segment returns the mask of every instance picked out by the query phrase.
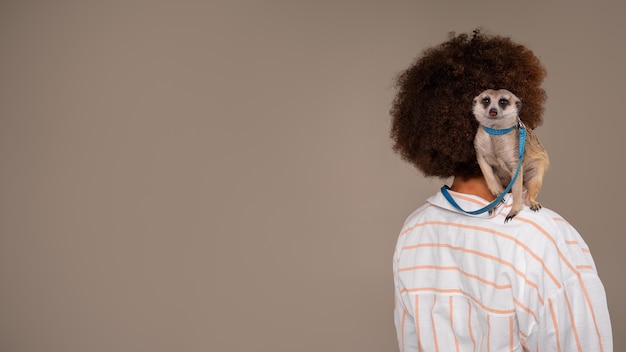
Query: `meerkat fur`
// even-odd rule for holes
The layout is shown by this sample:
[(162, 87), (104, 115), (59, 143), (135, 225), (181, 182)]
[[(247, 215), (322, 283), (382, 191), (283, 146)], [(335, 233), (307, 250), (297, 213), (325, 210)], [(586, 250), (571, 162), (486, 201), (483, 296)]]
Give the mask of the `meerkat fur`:
[[(494, 196), (499, 196), (509, 184), (517, 169), (519, 161), (519, 128), (514, 128), (510, 133), (499, 135), (491, 135), (484, 130), (482, 126), (494, 129), (505, 129), (522, 124), (519, 115), (522, 103), (520, 99), (511, 92), (504, 89), (494, 90), (488, 88), (473, 99), (473, 113), (480, 125), (476, 134), (474, 142), (477, 160), (489, 189)], [(526, 136), (523, 162), (516, 180), (511, 189), (513, 200), (512, 208), (505, 219), (505, 223), (514, 218), (522, 209), (525, 203), (532, 211), (538, 211), (542, 207), (536, 198), (542, 186), (544, 174), (549, 166), (548, 154), (536, 135), (531, 129), (526, 129)], [(527, 190), (526, 196), (523, 200), (523, 189)]]

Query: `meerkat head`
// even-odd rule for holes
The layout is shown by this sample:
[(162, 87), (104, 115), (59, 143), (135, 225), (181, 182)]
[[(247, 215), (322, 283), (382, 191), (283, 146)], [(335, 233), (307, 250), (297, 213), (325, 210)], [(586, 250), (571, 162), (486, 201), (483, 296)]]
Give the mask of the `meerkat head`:
[(492, 128), (507, 128), (516, 124), (519, 112), (521, 108), (521, 100), (508, 90), (504, 89), (495, 90), (489, 89), (484, 91), (474, 98), (473, 103), (473, 113), (478, 122), (482, 125)]

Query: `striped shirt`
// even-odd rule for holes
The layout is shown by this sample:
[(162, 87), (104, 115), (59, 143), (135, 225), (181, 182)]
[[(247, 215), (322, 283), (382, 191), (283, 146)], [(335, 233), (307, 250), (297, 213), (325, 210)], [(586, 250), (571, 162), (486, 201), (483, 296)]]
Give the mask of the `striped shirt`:
[[(428, 199), (427, 203), (408, 217), (398, 238), (393, 263), (395, 291), (394, 317), (400, 352), (427, 351), (457, 352), (476, 351), (593, 351), (612, 352), (612, 334), (605, 292), (588, 247), (576, 230), (558, 214), (546, 208), (534, 213), (527, 206), (511, 221), (504, 223), (504, 218), (510, 209), (512, 200), (509, 193), (503, 204), (494, 209), (493, 214), (467, 215), (457, 210), (439, 193)], [(483, 208), (488, 202), (479, 197), (449, 191), (458, 204), (467, 211)]]

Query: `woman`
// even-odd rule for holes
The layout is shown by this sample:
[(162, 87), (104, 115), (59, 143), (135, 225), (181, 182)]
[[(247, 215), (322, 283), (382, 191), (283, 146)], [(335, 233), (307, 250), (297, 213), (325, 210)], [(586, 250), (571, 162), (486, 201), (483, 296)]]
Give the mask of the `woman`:
[[(535, 212), (526, 207), (507, 224), (503, 220), (511, 203), (510, 194), (490, 212), (472, 215), (457, 209), (441, 192), (437, 192), (421, 207), (408, 217), (399, 236), (394, 257), (395, 321), (400, 351), (612, 351), (611, 327), (604, 288), (599, 278), (589, 249), (577, 231), (557, 213), (545, 208)], [(540, 86), (547, 72), (532, 51), (506, 37), (488, 35), (475, 31), (471, 34), (450, 35), (447, 41), (426, 50), (397, 79), (397, 93), (391, 109), (392, 123), (391, 134), (396, 152), (427, 176), (453, 180), (448, 192), (460, 207), (469, 212), (486, 207), (495, 197), (487, 187), (476, 159), (473, 142), (478, 126), (471, 112), (472, 98), (486, 89), (508, 89), (523, 101), (521, 119), (528, 129), (541, 125), (546, 93)]]

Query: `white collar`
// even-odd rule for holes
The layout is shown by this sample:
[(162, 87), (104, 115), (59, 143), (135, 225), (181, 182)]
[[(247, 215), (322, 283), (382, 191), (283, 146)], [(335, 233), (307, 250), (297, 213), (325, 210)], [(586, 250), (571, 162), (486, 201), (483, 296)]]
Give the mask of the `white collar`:
[[(491, 218), (496, 216), (501, 213), (505, 206), (512, 203), (512, 197), (510, 193), (503, 198), (503, 202), (493, 208), (493, 212), (491, 215), (487, 212), (475, 215), (467, 214), (454, 207), (444, 196), (441, 192), (437, 192), (436, 194), (428, 198), (427, 202), (435, 206), (461, 214), (474, 217), (483, 218)], [(449, 193), (461, 208), (467, 211), (472, 211), (480, 209), (488, 205), (490, 202), (478, 196), (474, 195), (456, 192), (449, 190)]]

